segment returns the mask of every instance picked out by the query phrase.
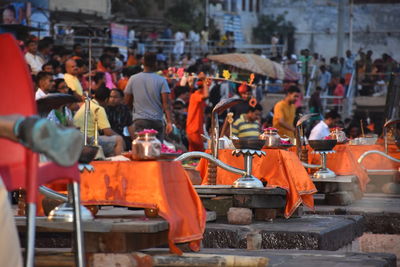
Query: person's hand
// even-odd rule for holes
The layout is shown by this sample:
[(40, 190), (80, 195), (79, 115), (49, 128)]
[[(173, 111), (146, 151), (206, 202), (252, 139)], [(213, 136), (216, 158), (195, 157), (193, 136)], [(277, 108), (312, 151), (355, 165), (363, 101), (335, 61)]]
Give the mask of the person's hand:
[(173, 128), (173, 126), (171, 122), (167, 122), (166, 127), (166, 133), (169, 134), (172, 132)]

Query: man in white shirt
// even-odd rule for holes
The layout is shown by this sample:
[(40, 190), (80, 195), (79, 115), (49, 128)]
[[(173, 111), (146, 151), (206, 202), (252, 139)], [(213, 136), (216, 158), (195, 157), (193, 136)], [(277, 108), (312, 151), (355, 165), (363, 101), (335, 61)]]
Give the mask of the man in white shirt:
[(52, 74), (48, 72), (40, 71), (42, 72), (39, 72), (36, 79), (37, 81), (38, 88), (35, 94), (35, 100), (37, 100), (46, 96), (53, 88), (55, 83)]
[(338, 122), (340, 119), (340, 115), (335, 111), (331, 111), (327, 113), (326, 113), (324, 119), (314, 126), (309, 137), (309, 140), (321, 140), (330, 135), (330, 128), (334, 127)]
[(30, 66), (32, 74), (36, 75), (39, 71), (40, 72), (44, 63), (42, 58), (37, 54), (38, 46), (37, 41), (33, 40), (28, 40), (26, 43), (27, 52), (24, 57), (27, 63)]

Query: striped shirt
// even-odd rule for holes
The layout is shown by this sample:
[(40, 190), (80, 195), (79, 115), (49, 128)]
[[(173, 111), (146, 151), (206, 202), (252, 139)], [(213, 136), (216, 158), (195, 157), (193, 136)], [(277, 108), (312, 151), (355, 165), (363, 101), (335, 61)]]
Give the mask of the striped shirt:
[(237, 136), (239, 138), (258, 138), (260, 134), (260, 126), (257, 122), (253, 122), (247, 121), (246, 117), (244, 116), (247, 114), (242, 114), (233, 124), (232, 131), (233, 135)]

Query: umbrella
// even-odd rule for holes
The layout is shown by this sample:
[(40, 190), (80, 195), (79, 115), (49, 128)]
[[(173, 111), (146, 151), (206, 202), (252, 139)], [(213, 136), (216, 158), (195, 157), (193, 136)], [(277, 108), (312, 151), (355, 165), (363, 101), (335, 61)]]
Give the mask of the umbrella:
[(228, 65), (229, 65), (258, 74), (267, 76), (276, 79), (284, 79), (284, 71), (282, 65), (281, 65), (266, 58), (253, 54), (248, 54), (232, 53), (230, 54), (210, 55), (207, 57), (211, 60)]
[(67, 94), (57, 93), (50, 93), (44, 97), (37, 100), (36, 101), (39, 113), (41, 114), (45, 114), (50, 112), (51, 110), (56, 109), (64, 105), (72, 103), (79, 102), (80, 100), (75, 97), (75, 96)]

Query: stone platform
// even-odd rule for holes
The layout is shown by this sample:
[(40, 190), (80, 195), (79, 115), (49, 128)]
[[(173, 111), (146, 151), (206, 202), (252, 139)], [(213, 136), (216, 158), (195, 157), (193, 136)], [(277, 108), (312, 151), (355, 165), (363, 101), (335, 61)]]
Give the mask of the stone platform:
[(315, 203), (321, 205), (335, 205), (346, 206), (351, 204), (356, 200), (361, 198), (362, 196), (361, 190), (360, 190), (357, 177), (353, 175), (347, 176), (338, 176), (334, 178), (317, 179), (312, 177), (311, 178), (317, 189), (319, 193), (314, 195)]
[[(233, 188), (229, 185), (199, 185), (194, 186), (202, 201), (205, 208), (216, 212), (217, 216), (221, 217), (225, 217), (230, 207), (247, 208), (252, 210), (255, 216), (262, 216), (266, 214), (273, 214), (272, 219), (276, 218), (276, 214), (283, 214), (283, 210), (286, 204), (286, 190), (279, 188)], [(272, 213), (269, 211), (275, 211)]]
[[(364, 217), (365, 221), (365, 228), (367, 232), (382, 234), (400, 234), (400, 195), (378, 194), (366, 193), (362, 199), (357, 200), (353, 203), (345, 207), (337, 205), (315, 205), (315, 213), (321, 215), (333, 215), (337, 214), (341, 215), (345, 214), (350, 215), (360, 215)], [(314, 214), (312, 210), (305, 213)]]
[(362, 216), (329, 216), (310, 215), (299, 218), (281, 219), (277, 219), (272, 222), (256, 222), (246, 226), (238, 225), (231, 225), (224, 222), (208, 223), (204, 235), (203, 244), (204, 248), (246, 248), (256, 241), (251, 239), (262, 239), (259, 248), (266, 249), (290, 249), (313, 250), (336, 250), (351, 242), (357, 237), (361, 236), (364, 231), (364, 220)]
[[(135, 251), (141, 249), (154, 247), (168, 244), (168, 230), (169, 226), (167, 221), (160, 217), (154, 218), (147, 218), (142, 209), (134, 210), (129, 210), (126, 208), (118, 208), (106, 207), (100, 210), (93, 221), (82, 222), (82, 227), (84, 234), (86, 252), (124, 252)], [(66, 222), (56, 222), (48, 221), (46, 217), (37, 217), (36, 222), (36, 248), (72, 248), (72, 236), (73, 224)], [(25, 245), (26, 217), (15, 217), (22, 245)], [(216, 219), (215, 212), (207, 212), (207, 221), (212, 221)]]

